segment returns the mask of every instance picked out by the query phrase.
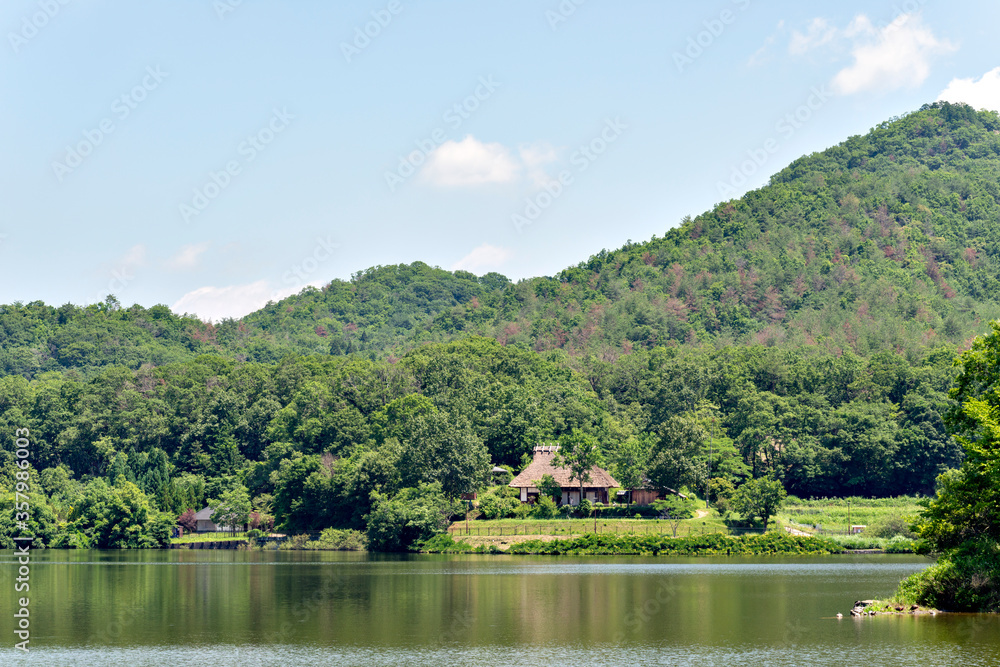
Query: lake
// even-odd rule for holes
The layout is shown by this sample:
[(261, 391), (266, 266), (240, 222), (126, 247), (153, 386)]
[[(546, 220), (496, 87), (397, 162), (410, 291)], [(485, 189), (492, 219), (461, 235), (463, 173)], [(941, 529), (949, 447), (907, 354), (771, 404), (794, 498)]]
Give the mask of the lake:
[(863, 664), (1000, 665), (1000, 618), (985, 615), (849, 618), (854, 600), (888, 595), (901, 578), (928, 565), (927, 559), (916, 556), (855, 556), (776, 558), (688, 558), (375, 555), (335, 552), (160, 551), (33, 551), (30, 586), (31, 652), (14, 650), (13, 619), (19, 594), (14, 592), (16, 566), (10, 552), (3, 552), (0, 572), (1, 664), (80, 665), (267, 665), (332, 664), (359, 665), (698, 665), (859, 665)]

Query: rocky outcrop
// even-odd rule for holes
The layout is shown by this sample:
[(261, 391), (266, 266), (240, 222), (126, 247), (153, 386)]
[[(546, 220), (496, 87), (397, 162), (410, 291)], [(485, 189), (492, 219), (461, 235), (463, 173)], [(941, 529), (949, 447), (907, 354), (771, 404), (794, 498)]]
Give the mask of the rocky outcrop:
[(925, 614), (934, 615), (939, 613), (937, 610), (925, 608), (915, 604), (909, 605), (908, 606), (879, 600), (861, 600), (856, 602), (850, 612), (851, 617), (859, 617), (892, 614)]

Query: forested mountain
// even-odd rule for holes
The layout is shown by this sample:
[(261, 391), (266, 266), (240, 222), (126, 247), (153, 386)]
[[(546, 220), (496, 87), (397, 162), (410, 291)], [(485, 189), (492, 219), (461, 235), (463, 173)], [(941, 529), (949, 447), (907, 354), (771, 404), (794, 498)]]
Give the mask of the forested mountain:
[[(0, 434), (29, 428), (39, 504), (84, 543), (108, 544), (92, 508), (112, 506), (111, 495), (174, 514), (234, 489), (244, 490), (289, 530), (362, 525), (374, 505), (411, 489), (432, 489), (447, 498), (480, 487), (491, 462), (520, 467), (534, 443), (592, 441), (620, 480), (648, 477), (661, 486), (701, 488), (710, 476), (733, 482), (772, 474), (798, 495), (888, 495), (932, 491), (937, 474), (960, 463), (961, 451), (943, 427), (955, 355), (998, 314), (1000, 245), (1000, 118), (962, 106), (935, 104), (791, 164), (762, 188), (684, 222), (661, 237), (598, 254), (554, 277), (512, 282), (498, 274), (455, 273), (422, 265), (378, 267), (280, 301), (242, 319), (210, 324), (157, 307), (122, 307), (114, 298), (90, 307), (14, 304), (0, 308)], [(13, 436), (4, 439), (0, 489), (12, 489)], [(0, 540), (11, 526), (0, 518)]]

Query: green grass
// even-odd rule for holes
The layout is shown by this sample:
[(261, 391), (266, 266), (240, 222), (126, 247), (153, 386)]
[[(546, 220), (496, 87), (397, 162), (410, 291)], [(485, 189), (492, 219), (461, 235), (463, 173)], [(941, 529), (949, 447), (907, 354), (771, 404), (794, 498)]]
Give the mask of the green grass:
[[(595, 519), (528, 519), (475, 520), (467, 522), (472, 536), (545, 535), (564, 536), (595, 533)], [(610, 518), (596, 520), (596, 533), (601, 534), (657, 534), (672, 535), (672, 528), (669, 521), (650, 519), (636, 519)], [(687, 519), (679, 523), (677, 535), (682, 536), (716, 533), (728, 533), (727, 529), (718, 513), (713, 510), (707, 517)], [(457, 521), (452, 524), (448, 531), (456, 537), (466, 534), (466, 521)]]
[(500, 549), (495, 545), (481, 545), (477, 547), (454, 539), (448, 535), (440, 535), (422, 544), (422, 551), (434, 553), (490, 553), (568, 555), (750, 555), (801, 554), (827, 554), (840, 552), (839, 546), (824, 538), (791, 536), (774, 531), (765, 534), (736, 537), (717, 534), (677, 538), (659, 535), (633, 535), (589, 534), (574, 538), (558, 539), (552, 541), (530, 540), (510, 545), (508, 549)]
[(185, 544), (201, 542), (230, 541), (233, 540), (246, 540), (246, 533), (240, 533), (234, 534), (229, 532), (212, 532), (208, 533), (191, 533), (179, 538), (171, 538), (171, 544)]
[(830, 531), (846, 531), (849, 525), (864, 525), (871, 526), (893, 515), (900, 515), (907, 519), (914, 519), (923, 508), (918, 504), (919, 497), (903, 496), (894, 498), (868, 499), (859, 497), (803, 500), (790, 495), (778, 516), (779, 520), (786, 524), (796, 524), (807, 526), (820, 525), (822, 529)]

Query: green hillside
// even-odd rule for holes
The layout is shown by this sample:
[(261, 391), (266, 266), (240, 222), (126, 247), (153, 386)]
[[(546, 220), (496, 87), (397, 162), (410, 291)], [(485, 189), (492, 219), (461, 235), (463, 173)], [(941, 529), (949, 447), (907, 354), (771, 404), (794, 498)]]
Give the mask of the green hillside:
[[(600, 253), (556, 276), (512, 283), (501, 275), (444, 271), (421, 264), (372, 268), (321, 289), (309, 289), (243, 318), (209, 325), (163, 307), (122, 307), (114, 298), (90, 307), (16, 304), (0, 307), (0, 433), (30, 430), (37, 505), (52, 512), (39, 534), (104, 545), (141, 538), (142, 531), (108, 538), (115, 503), (174, 514), (229, 491), (249, 494), (258, 510), (289, 530), (365, 526), (370, 511), (441, 502), (482, 486), (490, 462), (519, 468), (538, 441), (595, 448), (619, 479), (648, 477), (659, 486), (702, 489), (710, 477), (734, 484), (770, 474), (799, 496), (929, 494), (938, 474), (961, 463), (961, 451), (944, 426), (955, 355), (1000, 312), (997, 301), (1000, 215), (1000, 121), (997, 114), (935, 104), (792, 164), (763, 188), (726, 202), (655, 239)], [(12, 502), (13, 436), (4, 441), (0, 496)], [(11, 524), (0, 519), (0, 542)]]

